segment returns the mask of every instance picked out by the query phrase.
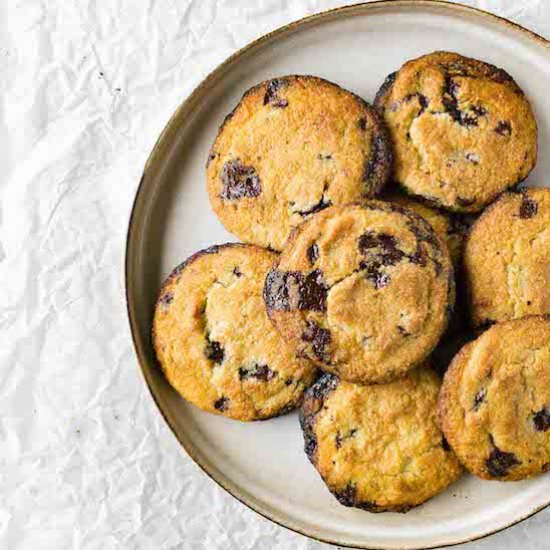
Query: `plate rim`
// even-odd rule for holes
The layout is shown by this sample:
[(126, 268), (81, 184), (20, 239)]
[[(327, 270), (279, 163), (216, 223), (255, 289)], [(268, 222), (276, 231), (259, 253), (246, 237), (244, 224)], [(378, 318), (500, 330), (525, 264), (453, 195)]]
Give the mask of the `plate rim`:
[[(183, 450), (208, 478), (246, 507), (266, 519), (286, 529), (322, 543), (358, 550), (381, 550), (371, 546), (350, 544), (317, 535), (274, 516), (254, 503), (254, 499), (239, 493), (238, 488), (222, 475), (200, 460), (192, 448), (181, 438), (153, 389), (147, 369), (148, 361), (143, 352), (140, 340), (137, 317), (131, 296), (134, 283), (132, 262), (130, 252), (138, 230), (136, 221), (138, 206), (143, 196), (148, 173), (157, 157), (161, 156), (164, 150), (179, 127), (179, 122), (183, 113), (192, 109), (193, 104), (199, 100), (204, 90), (230, 65), (254, 50), (261, 47), (271, 40), (324, 20), (355, 12), (367, 15), (369, 11), (387, 7), (424, 7), (437, 6), (460, 15), (472, 15), (518, 31), (530, 40), (550, 50), (550, 40), (535, 32), (506, 18), (482, 9), (446, 0), (373, 0), (375, 1), (349, 4), (309, 15), (279, 27), (257, 38), (236, 51), (210, 71), (176, 109), (167, 122), (158, 137), (146, 161), (131, 207), (126, 234), (124, 260), (124, 279), (126, 310), (134, 350), (143, 379), (158, 410)], [(508, 529), (535, 515), (550, 505), (550, 496), (548, 502), (534, 507), (525, 514), (506, 525), (482, 534), (436, 545), (419, 547), (405, 546), (401, 550), (425, 550), (455, 546), (483, 539)]]

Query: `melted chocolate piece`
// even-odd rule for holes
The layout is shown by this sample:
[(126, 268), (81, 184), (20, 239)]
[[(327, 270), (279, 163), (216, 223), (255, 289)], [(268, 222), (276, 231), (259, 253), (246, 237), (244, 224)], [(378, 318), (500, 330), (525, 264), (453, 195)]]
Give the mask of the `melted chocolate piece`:
[(329, 330), (323, 328), (314, 321), (310, 320), (306, 320), (306, 327), (301, 336), (302, 340), (310, 344), (313, 353), (317, 359), (323, 362), (329, 362), (329, 356), (327, 349), (331, 342), (331, 335)]
[(537, 214), (538, 206), (537, 202), (530, 198), (524, 193), (522, 199), (519, 211), (519, 217), (523, 219), (528, 219), (533, 217)]
[(228, 409), (230, 400), (226, 397), (224, 396), (214, 402), (214, 408), (219, 411), (222, 412), (226, 411)]
[(260, 178), (253, 166), (246, 166), (241, 163), (239, 159), (235, 159), (225, 163), (222, 170), (220, 178), (223, 184), (223, 189), (220, 197), (225, 200), (238, 200), (244, 198), (253, 198), (258, 197), (261, 193), (261, 183)]
[(500, 135), (506, 137), (510, 137), (512, 133), (512, 129), (511, 125), (509, 121), (501, 120), (494, 129), (495, 132)]
[(273, 268), (267, 275), (264, 290), (264, 300), (268, 309), (272, 311), (290, 311), (296, 309), (300, 310), (325, 311), (328, 287), (324, 280), (322, 271), (317, 269), (305, 276), (302, 272), (296, 271), (284, 272)]
[(220, 343), (216, 341), (210, 340), (209, 334), (206, 334), (206, 340), (207, 342), (204, 350), (205, 356), (216, 364), (220, 364), (224, 361), (225, 352), (223, 347)]
[(547, 431), (550, 426), (550, 410), (544, 406), (542, 409), (537, 412), (533, 416), (533, 423), (536, 431)]
[(255, 379), (267, 382), (271, 380), (276, 376), (277, 376), (277, 372), (272, 370), (268, 365), (255, 364), (251, 367), (240, 367), (238, 372), (240, 380)]
[(502, 451), (495, 446), (494, 447), (486, 461), (486, 466), (490, 475), (494, 477), (502, 477), (507, 475), (510, 468), (521, 463), (514, 454)]
[(309, 263), (313, 266), (319, 257), (319, 249), (317, 244), (313, 243), (310, 247), (309, 246), (306, 253)]
[(288, 101), (285, 99), (279, 98), (278, 95), (279, 90), (288, 84), (288, 81), (284, 79), (274, 79), (269, 81), (266, 87), (266, 91), (264, 96), (263, 103), (265, 105), (269, 104), (275, 107), (283, 108), (288, 106)]

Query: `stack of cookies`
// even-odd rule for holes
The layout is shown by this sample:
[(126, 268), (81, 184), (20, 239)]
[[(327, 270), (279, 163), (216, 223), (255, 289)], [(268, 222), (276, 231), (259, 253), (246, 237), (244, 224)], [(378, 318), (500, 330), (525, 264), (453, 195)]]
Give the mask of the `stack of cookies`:
[(371, 511), (407, 511), (443, 490), (460, 476), (464, 467), (483, 479), (518, 480), (550, 469), (550, 333), (550, 213), (550, 189), (516, 189), (537, 163), (537, 125), (528, 100), (513, 79), (502, 69), (452, 53), (436, 52), (408, 62), (382, 84), (373, 108), (361, 98), (328, 81), (313, 76), (283, 76), (252, 87), (223, 122), (207, 160), (207, 186), (212, 207), (223, 224), (244, 243), (216, 245), (193, 255), (174, 270), (160, 290), (153, 323), (153, 340), (157, 358), (170, 384), (188, 401), (206, 411), (243, 421), (272, 418), (299, 407), (306, 454), (341, 504)]

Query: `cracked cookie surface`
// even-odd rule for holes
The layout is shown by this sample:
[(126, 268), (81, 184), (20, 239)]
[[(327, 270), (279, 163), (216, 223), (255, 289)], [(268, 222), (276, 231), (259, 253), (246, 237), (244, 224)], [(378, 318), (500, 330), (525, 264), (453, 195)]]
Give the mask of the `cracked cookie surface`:
[(534, 314), (550, 314), (550, 189), (528, 188), (519, 193), (506, 193), (487, 209), (475, 223), (465, 246), (464, 267), (468, 286), (471, 318), (474, 327), (488, 326), (494, 323)]
[(296, 358), (268, 319), (262, 297), (262, 287), (267, 272), (277, 257), (276, 253), (251, 245), (229, 244), (208, 248), (195, 254), (173, 271), (162, 288), (156, 305), (153, 326), (153, 342), (158, 360), (170, 384), (187, 400), (204, 410), (244, 421), (267, 418), (288, 412), (299, 404), (304, 390), (313, 380), (315, 369), (310, 362)]
[(309, 216), (331, 205), (358, 201), (376, 194), (387, 180), (391, 169), (391, 148), (387, 131), (376, 111), (359, 97), (326, 80), (310, 76), (284, 76), (264, 82), (250, 89), (224, 122), (211, 149), (207, 166), (207, 183), (211, 206), (226, 228), (244, 241), (278, 250), (283, 247), (292, 229)]
[(536, 163), (537, 149), (537, 125), (529, 103), (520, 88), (505, 71), (489, 64), (448, 52), (436, 52), (408, 62), (397, 72), (389, 76), (377, 94), (375, 104), (383, 114), (391, 135), (394, 147), (394, 179), (410, 193), (421, 196), (446, 209), (464, 212), (478, 212), (501, 192), (525, 179)]
[(485, 479), (518, 480), (547, 471), (550, 466), (550, 320), (542, 316), (531, 316), (498, 324), (483, 333), (479, 338), (463, 347), (452, 363), (445, 376), (438, 405), (439, 421), (447, 440), (463, 464), (474, 474)]
[(436, 407), (440, 381), (436, 374), (424, 366), (391, 383), (364, 386), (342, 381), (332, 374), (325, 374), (306, 392), (300, 412), (300, 421), (304, 436), (304, 450), (332, 493), (343, 505), (361, 508), (372, 512), (399, 511), (403, 512), (422, 503), (443, 490), (460, 476), (462, 470), (455, 456), (446, 443), (436, 422)]
[(454, 301), (454, 278), (448, 251), (427, 221), (413, 212), (392, 203), (371, 200), (359, 205), (334, 206), (310, 218), (294, 232), (278, 261), (266, 278), (264, 296), (269, 316), (299, 356), (308, 357), (324, 370), (336, 374), (346, 380), (364, 383), (386, 381), (398, 376), (422, 362), (435, 346), (446, 326)]

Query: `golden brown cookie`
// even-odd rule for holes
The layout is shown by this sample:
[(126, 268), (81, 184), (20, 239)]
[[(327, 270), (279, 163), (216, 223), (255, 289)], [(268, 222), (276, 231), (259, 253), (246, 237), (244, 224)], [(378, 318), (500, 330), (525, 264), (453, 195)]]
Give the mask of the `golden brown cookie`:
[(550, 320), (542, 316), (531, 316), (495, 325), (474, 341), (464, 346), (455, 358), (445, 376), (438, 406), (439, 421), (447, 440), (463, 464), (474, 474), (485, 479), (518, 480), (549, 470), (550, 463)]
[(470, 310), (474, 327), (487, 326), (493, 323), (521, 317), (531, 314), (550, 314), (550, 189), (539, 189), (531, 188), (519, 193), (506, 193), (482, 214), (473, 227), (465, 247), (464, 262), (470, 299)]
[(357, 201), (376, 194), (388, 178), (391, 167), (391, 149), (387, 132), (375, 110), (359, 97), (326, 80), (311, 76), (285, 76), (261, 83), (246, 92), (238, 105), (225, 120), (211, 149), (207, 167), (208, 192), (213, 209), (227, 229), (244, 241), (281, 250), (292, 229), (310, 215), (330, 205)]
[(448, 52), (436, 52), (405, 63), (398, 72), (389, 76), (377, 94), (375, 104), (383, 114), (391, 135), (394, 147), (394, 177), (409, 193), (421, 196), (447, 209), (464, 212), (478, 212), (504, 190), (524, 180), (535, 165), (537, 153), (537, 125), (529, 103), (520, 88), (505, 71), (487, 63)]
[(153, 342), (159, 362), (170, 384), (187, 400), (204, 410), (244, 421), (268, 418), (288, 411), (296, 407), (300, 401), (304, 390), (313, 380), (315, 368), (308, 361), (296, 358), (292, 350), (287, 346), (268, 319), (262, 297), (262, 287), (267, 272), (278, 256), (274, 253), (252, 245), (230, 244), (210, 247), (195, 254), (173, 271), (162, 288), (155, 310), (153, 330)]
[(454, 284), (452, 268), (447, 249), (424, 219), (411, 211), (391, 203), (370, 200), (361, 205), (333, 206), (311, 217), (296, 230), (266, 280), (264, 295), (269, 316), (298, 354), (314, 361), (323, 369), (350, 381), (367, 383), (391, 380), (419, 364), (434, 348), (445, 328), (454, 299)]
[(361, 508), (372, 512), (393, 511), (405, 511), (424, 502), (443, 490), (460, 476), (462, 470), (457, 459), (447, 444), (436, 422), (436, 407), (440, 381), (436, 374), (424, 366), (393, 382), (365, 386), (342, 381), (330, 374), (325, 374), (306, 392), (300, 413), (300, 421), (304, 435), (305, 451), (332, 493), (343, 505)]

